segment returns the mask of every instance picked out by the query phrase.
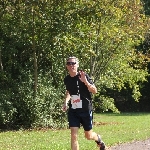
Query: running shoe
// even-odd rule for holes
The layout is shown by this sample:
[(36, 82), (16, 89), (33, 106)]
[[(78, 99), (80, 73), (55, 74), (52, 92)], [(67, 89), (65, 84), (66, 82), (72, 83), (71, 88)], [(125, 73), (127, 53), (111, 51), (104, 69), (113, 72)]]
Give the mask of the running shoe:
[(98, 141), (94, 141), (97, 143), (98, 147), (100, 147), (100, 150), (107, 150), (105, 148), (105, 144), (101, 139), (100, 135), (96, 135), (98, 136)]
[(105, 144), (106, 143), (102, 142), (98, 144), (100, 146), (100, 150), (105, 150)]

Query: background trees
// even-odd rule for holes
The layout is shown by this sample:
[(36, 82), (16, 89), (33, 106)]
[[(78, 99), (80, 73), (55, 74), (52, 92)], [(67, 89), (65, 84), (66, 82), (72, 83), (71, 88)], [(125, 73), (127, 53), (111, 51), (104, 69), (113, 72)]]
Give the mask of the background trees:
[[(147, 57), (146, 53), (142, 53), (143, 49), (139, 45), (145, 40), (145, 36), (148, 32), (149, 26), (148, 18), (144, 13), (143, 6), (140, 0), (120, 2), (104, 0), (100, 1), (90, 1), (80, 0), (82, 1), (54, 0), (50, 1), (44, 0), (34, 0), (30, 1), (18, 0), (8, 1), (2, 0), (0, 3), (1, 10), (0, 15), (0, 31), (1, 35), (0, 40), (0, 93), (0, 122), (5, 126), (13, 126), (18, 127), (22, 126), (29, 127), (33, 126), (60, 127), (64, 126), (65, 119), (65, 115), (61, 110), (61, 105), (63, 101), (64, 86), (63, 85), (63, 79), (67, 73), (65, 69), (65, 58), (71, 55), (77, 56), (80, 60), (80, 67), (90, 74), (98, 88), (98, 93), (94, 98), (94, 103), (95, 111), (105, 111), (109, 110), (116, 112), (121, 109), (120, 104), (129, 101), (135, 102), (132, 100), (138, 101), (141, 95), (141, 89), (143, 89), (143, 82), (147, 80), (148, 73), (147, 68)], [(133, 110), (132, 106), (130, 109)]]

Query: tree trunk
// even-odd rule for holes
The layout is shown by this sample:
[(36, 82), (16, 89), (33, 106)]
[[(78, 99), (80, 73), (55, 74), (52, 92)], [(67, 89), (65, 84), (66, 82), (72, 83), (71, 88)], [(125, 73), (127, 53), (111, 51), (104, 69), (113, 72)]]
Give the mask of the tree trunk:
[(34, 67), (34, 97), (36, 97), (37, 89), (38, 80), (37, 69), (37, 58), (36, 53), (35, 38), (35, 18), (34, 20), (35, 16), (34, 6), (32, 9), (33, 16), (32, 20), (33, 18), (32, 22), (33, 20), (33, 28), (32, 32), (33, 30), (32, 35), (32, 42), (33, 46), (32, 44), (33, 48), (33, 53)]
[(0, 70), (3, 71), (2, 59), (1, 52), (1, 48), (0, 50)]

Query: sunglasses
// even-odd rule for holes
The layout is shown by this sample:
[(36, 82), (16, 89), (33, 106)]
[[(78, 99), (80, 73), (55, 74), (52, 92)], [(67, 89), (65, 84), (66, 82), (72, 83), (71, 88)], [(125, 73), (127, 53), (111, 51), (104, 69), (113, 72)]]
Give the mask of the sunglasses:
[(70, 65), (75, 65), (77, 63), (75, 62), (68, 62), (65, 64), (69, 66)]

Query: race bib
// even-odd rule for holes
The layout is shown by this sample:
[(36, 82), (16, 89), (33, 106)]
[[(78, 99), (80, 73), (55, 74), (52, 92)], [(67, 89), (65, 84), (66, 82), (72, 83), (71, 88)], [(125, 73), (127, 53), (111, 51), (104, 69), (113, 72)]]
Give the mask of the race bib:
[(79, 95), (72, 95), (71, 98), (72, 109), (82, 108), (82, 100), (81, 100)]

